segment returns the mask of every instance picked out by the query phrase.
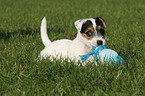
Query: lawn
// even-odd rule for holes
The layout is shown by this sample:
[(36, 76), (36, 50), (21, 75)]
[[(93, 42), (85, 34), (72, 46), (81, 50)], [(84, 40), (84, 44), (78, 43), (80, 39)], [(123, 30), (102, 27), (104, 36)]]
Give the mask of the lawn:
[[(83, 96), (93, 96), (91, 95), (100, 96), (145, 96), (145, 39), (145, 0), (119, 0), (121, 1), (113, 0), (47, 0), (1, 0), (0, 3), (0, 95), (5, 96), (28, 96), (45, 95), (52, 96), (50, 95)], [(68, 62), (67, 61), (62, 62), (59, 60), (55, 60), (52, 62), (48, 59), (40, 61), (38, 57), (39, 53), (44, 47), (41, 40), (40, 31), (40, 27), (41, 21), (44, 16), (46, 16), (48, 27), (48, 33), (49, 37), (52, 41), (63, 38), (72, 39), (72, 33), (77, 32), (74, 26), (74, 22), (79, 19), (92, 18), (98, 16), (102, 17), (105, 19), (107, 26), (106, 33), (107, 37), (106, 44), (107, 48), (113, 49), (118, 52), (120, 56), (124, 58), (126, 62), (122, 65), (116, 66), (108, 66), (99, 64), (99, 66), (95, 66), (93, 62), (84, 66), (80, 66), (74, 65), (74, 61)]]

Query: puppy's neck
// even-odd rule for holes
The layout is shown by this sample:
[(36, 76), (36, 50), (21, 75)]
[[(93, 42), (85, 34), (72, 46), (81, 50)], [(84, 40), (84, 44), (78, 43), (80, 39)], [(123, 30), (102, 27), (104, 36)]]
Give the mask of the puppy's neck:
[(92, 49), (92, 45), (88, 42), (89, 41), (80, 34), (77, 34), (76, 38), (73, 40), (76, 45), (79, 45), (76, 47), (80, 47), (83, 52), (86, 53), (90, 52)]

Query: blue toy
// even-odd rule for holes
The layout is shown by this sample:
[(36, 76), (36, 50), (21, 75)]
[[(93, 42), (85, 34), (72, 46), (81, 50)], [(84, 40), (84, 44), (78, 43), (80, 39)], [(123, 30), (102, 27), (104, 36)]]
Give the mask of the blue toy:
[(98, 62), (102, 61), (100, 62), (114, 63), (121, 62), (119, 63), (123, 63), (126, 61), (124, 59), (117, 54), (118, 53), (113, 50), (109, 49), (108, 49), (104, 46), (100, 45), (102, 46), (97, 47), (93, 47), (92, 50), (92, 51), (85, 55), (80, 55), (80, 56), (82, 60), (82, 62), (86, 62), (84, 61), (87, 60), (92, 54), (93, 56), (93, 58)]

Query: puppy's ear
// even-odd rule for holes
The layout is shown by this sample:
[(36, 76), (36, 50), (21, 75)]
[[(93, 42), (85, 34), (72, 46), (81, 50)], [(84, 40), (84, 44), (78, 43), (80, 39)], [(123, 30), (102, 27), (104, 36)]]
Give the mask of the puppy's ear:
[(102, 17), (96, 17), (92, 19), (95, 19), (96, 25), (106, 28), (107, 27), (105, 21)]
[(74, 23), (76, 28), (78, 31), (79, 32), (80, 32), (83, 24), (84, 23), (86, 22), (86, 19), (81, 19), (79, 20), (78, 20)]

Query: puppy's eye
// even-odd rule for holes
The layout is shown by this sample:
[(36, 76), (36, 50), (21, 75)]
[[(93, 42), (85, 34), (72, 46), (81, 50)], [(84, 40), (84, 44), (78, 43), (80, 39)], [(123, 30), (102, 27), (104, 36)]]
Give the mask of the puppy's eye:
[(90, 37), (91, 35), (92, 37), (92, 32), (88, 31), (87, 30), (86, 35)]
[(100, 29), (100, 31), (101, 35), (105, 35), (105, 30), (104, 29)]

